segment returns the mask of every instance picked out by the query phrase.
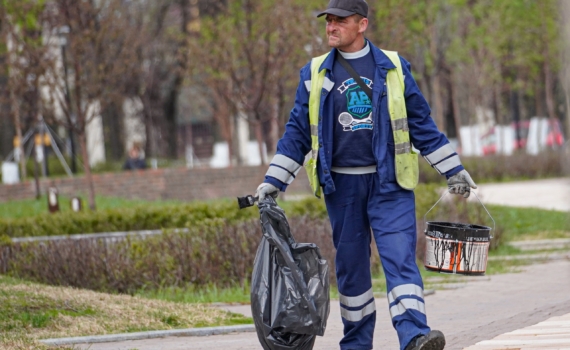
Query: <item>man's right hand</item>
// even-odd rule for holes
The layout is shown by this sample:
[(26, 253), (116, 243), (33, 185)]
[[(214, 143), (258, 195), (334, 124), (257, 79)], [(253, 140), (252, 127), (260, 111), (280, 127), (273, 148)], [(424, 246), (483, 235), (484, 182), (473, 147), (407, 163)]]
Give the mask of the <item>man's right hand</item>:
[(273, 198), (277, 198), (279, 191), (280, 190), (273, 185), (269, 183), (263, 183), (258, 186), (256, 193), (256, 197), (257, 196), (259, 201), (264, 200), (267, 195), (271, 195)]

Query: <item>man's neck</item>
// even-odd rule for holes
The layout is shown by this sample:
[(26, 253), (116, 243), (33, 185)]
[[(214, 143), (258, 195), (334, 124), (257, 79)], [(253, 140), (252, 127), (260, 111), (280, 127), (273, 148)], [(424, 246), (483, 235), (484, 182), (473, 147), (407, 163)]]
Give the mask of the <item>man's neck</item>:
[(345, 53), (350, 53), (357, 52), (363, 49), (367, 43), (363, 35), (359, 35), (351, 44), (344, 47), (338, 47), (337, 49)]

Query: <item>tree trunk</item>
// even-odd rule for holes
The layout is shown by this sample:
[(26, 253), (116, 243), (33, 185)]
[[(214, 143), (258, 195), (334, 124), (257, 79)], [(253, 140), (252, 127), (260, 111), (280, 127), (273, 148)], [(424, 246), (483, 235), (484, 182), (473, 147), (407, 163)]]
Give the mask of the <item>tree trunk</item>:
[(432, 94), (434, 102), (434, 112), (435, 117), (434, 117), (436, 124), (441, 131), (445, 131), (446, 129), (443, 110), (443, 103), (441, 94), (442, 94), (440, 73), (436, 73), (433, 77), (433, 94)]
[(166, 123), (166, 132), (167, 152), (168, 156), (174, 159), (177, 157), (178, 136), (177, 134), (176, 115), (179, 92), (181, 87), (182, 77), (180, 73), (176, 73), (173, 85), (170, 89), (166, 102), (164, 106), (164, 115)]
[(562, 54), (562, 58), (561, 62), (562, 66), (560, 72), (560, 80), (564, 89), (566, 106), (566, 114), (565, 118), (566, 122), (566, 135), (567, 139), (570, 138), (570, 22), (564, 19), (570, 18), (570, 2), (566, 0), (559, 0), (559, 5), (561, 16), (560, 15), (561, 20)]
[(570, 86), (566, 86), (565, 92), (566, 112), (566, 140), (570, 139)]
[(34, 153), (33, 157), (34, 167), (34, 181), (36, 193), (36, 199), (40, 199), (41, 195), (41, 190), (39, 178), (39, 172), (40, 172), (39, 168), (39, 164), (37, 160), (37, 153), (36, 155), (37, 150), (35, 146), (34, 147)]
[(262, 126), (263, 126), (259, 119), (258, 120), (254, 125), (256, 140), (257, 140), (260, 159), (262, 165), (266, 165), (266, 163), (263, 150), (264, 150), (263, 144), (264, 142)]
[(96, 211), (95, 194), (93, 180), (89, 162), (89, 157), (87, 148), (85, 131), (83, 130), (78, 136), (80, 146), (83, 159), (84, 170), (86, 183), (88, 190), (88, 199), (89, 207), (92, 211)]
[(545, 85), (545, 99), (547, 110), (548, 117), (551, 119), (555, 119), (556, 117), (554, 97), (554, 92), (553, 75), (550, 64), (547, 57), (544, 61)]
[(277, 102), (272, 104), (272, 115), (269, 121), (269, 129), (270, 131), (266, 140), (267, 154), (274, 154), (276, 151), (276, 145), (279, 138), (279, 131), (278, 116), (280, 112), (281, 108)]
[(108, 153), (113, 161), (119, 161), (123, 159), (125, 151), (124, 138), (124, 129), (121, 121), (127, 118), (122, 109), (117, 101), (111, 101), (101, 113), (101, 117), (103, 120), (103, 125), (107, 126), (103, 128), (104, 136), (104, 140), (107, 140), (110, 149)]
[(455, 74), (452, 72), (450, 75), (450, 80), (449, 84), (450, 88), (450, 97), (452, 105), (452, 111), (455, 127), (456, 133), (456, 137), (458, 142), (459, 148), (463, 148), (460, 131), (461, 127), (460, 109), (459, 104), (458, 94), (456, 90), (456, 83)]
[(18, 144), (13, 146), (18, 149), (19, 155), (19, 161), (21, 176), (22, 181), (27, 177), (25, 156), (23, 144), (23, 140), (21, 126), (21, 121), (18, 100), (13, 90), (12, 84), (8, 84), (10, 85), (10, 101), (11, 107), (13, 114), (14, 123), (16, 134), (18, 140)]
[[(497, 124), (502, 125), (506, 124), (505, 112), (504, 114), (505, 109), (503, 103), (502, 88), (502, 81), (494, 81), (493, 87), (493, 91), (495, 115), (495, 120)], [(494, 64), (494, 68), (496, 72), (501, 73), (501, 64), (497, 59)]]
[(212, 114), (219, 127), (222, 138), (226, 141), (228, 148), (228, 162), (230, 168), (232, 165), (232, 155), (234, 154), (233, 139), (234, 132), (232, 112), (228, 101), (224, 98), (224, 94), (222, 91), (223, 87), (218, 87), (218, 89), (214, 90), (213, 98), (214, 102), (212, 106)]
[[(188, 51), (188, 41), (189, 31), (193, 22), (197, 18), (191, 12), (189, 0), (179, 0), (179, 6), (181, 17), (180, 28), (182, 36), (178, 44), (178, 51), (173, 83), (170, 89), (165, 106), (165, 118), (167, 121), (167, 143), (168, 155), (173, 158), (177, 158), (178, 154), (178, 145), (177, 120), (176, 115), (178, 108), (179, 97), (184, 77), (187, 73)], [(195, 10), (199, 9), (195, 5), (192, 6)]]
[(544, 117), (546, 113), (545, 114), (544, 97), (544, 93), (542, 85), (540, 81), (540, 80), (536, 82), (535, 99), (535, 116), (542, 117)]
[(276, 133), (277, 133), (275, 141), (275, 148), (273, 149), (275, 152), (276, 148), (277, 142), (280, 138), (285, 132), (285, 127), (289, 119), (289, 114), (285, 111), (286, 101), (285, 90), (282, 86), (282, 84), (279, 84), (278, 102), (277, 107), (278, 105), (276, 118), (277, 128)]
[(240, 166), (244, 164), (244, 159), (245, 155), (244, 155), (240, 146), (241, 140), (244, 139), (243, 134), (243, 127), (240, 122), (242, 111), (238, 109), (233, 117), (233, 133), (234, 137), (232, 141), (233, 153), (236, 165)]
[(232, 117), (230, 115), (227, 119), (228, 121), (228, 125), (227, 127), (229, 131), (226, 137), (226, 141), (228, 146), (228, 167), (233, 167), (233, 156), (235, 153), (234, 141), (235, 129), (233, 123)]
[(520, 117), (519, 102), (518, 91), (511, 89), (510, 94), (510, 106), (512, 118), (511, 118), (514, 123), (515, 127), (515, 139), (517, 147), (518, 148), (520, 144), (521, 139), (520, 130), (521, 130), (520, 125)]

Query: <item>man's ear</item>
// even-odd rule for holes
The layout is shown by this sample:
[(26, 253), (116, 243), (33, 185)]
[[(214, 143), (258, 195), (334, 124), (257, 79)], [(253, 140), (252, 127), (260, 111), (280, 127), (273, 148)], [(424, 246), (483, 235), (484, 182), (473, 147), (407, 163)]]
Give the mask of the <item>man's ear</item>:
[(359, 33), (363, 33), (367, 28), (368, 24), (368, 19), (363, 17), (359, 24)]

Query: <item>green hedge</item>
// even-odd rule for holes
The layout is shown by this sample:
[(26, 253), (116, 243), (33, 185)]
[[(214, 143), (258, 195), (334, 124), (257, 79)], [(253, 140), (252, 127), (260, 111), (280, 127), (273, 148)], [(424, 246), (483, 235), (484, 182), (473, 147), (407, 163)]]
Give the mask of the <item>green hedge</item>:
[[(0, 236), (17, 237), (48, 236), (90, 233), (178, 228), (194, 225), (207, 219), (222, 219), (228, 222), (236, 222), (257, 217), (258, 213), (255, 207), (240, 210), (236, 202), (220, 201), (209, 203), (198, 202), (176, 205), (167, 205), (163, 207), (147, 207), (141, 206), (133, 208), (103, 210), (94, 212), (87, 211), (78, 213), (70, 212), (51, 214), (43, 214), (29, 218), (7, 219), (0, 220)], [(298, 201), (279, 202), (289, 216), (299, 216), (308, 215), (314, 218), (327, 218), (326, 208), (323, 201), (312, 197)], [(420, 185), (416, 191), (416, 198), (418, 215), (423, 215), (438, 198), (436, 191), (437, 185)]]
[(255, 210), (239, 210), (237, 204), (224, 201), (213, 203), (203, 203), (199, 202), (176, 205), (168, 205), (161, 207), (147, 207), (141, 206), (133, 208), (103, 210), (94, 212), (86, 211), (77, 213), (71, 212), (38, 215), (30, 218), (8, 219), (0, 220), (0, 235), (12, 237), (47, 236), (86, 233), (108, 232), (142, 230), (148, 230), (166, 228), (180, 228), (207, 219), (222, 218), (228, 221), (238, 221), (256, 216)]
[[(39, 242), (17, 243), (6, 242), (0, 245), (0, 271), (8, 275), (48, 284), (71, 286), (109, 292), (134, 293), (141, 289), (152, 290), (168, 287), (201, 287), (212, 284), (221, 287), (243, 283), (250, 278), (257, 247), (261, 238), (261, 230), (258, 218), (243, 218), (239, 220), (226, 220), (219, 218), (208, 218), (186, 225), (187, 232), (167, 230), (162, 234), (143, 238), (130, 237), (110, 240), (92, 238), (79, 240), (69, 239)], [(332, 233), (328, 218), (307, 215), (301, 216), (290, 214), (288, 219), (295, 241), (316, 243), (325, 259), (329, 261), (331, 282), (334, 283), (334, 262), (335, 252), (332, 241)], [(449, 221), (462, 222), (481, 222), (485, 215), (480, 206), (467, 205), (466, 201), (454, 199), (435, 208)], [(422, 233), (423, 226), (418, 224), (417, 258), (421, 261), (425, 248), (425, 239)], [(372, 241), (371, 265), (374, 273), (380, 273), (380, 259)], [(493, 248), (499, 244), (502, 236), (499, 229), (494, 233)], [(322, 202), (310, 199), (299, 203), (321, 206)], [(257, 214), (257, 210), (251, 208), (251, 212)], [(299, 210), (296, 205), (290, 209)]]
[[(171, 287), (202, 286), (213, 284), (220, 287), (236, 285), (250, 278), (257, 247), (261, 238), (261, 228), (258, 219), (248, 219), (233, 223), (218, 218), (204, 220), (196, 224), (189, 225), (187, 232), (166, 231), (162, 234), (143, 238), (127, 238), (120, 240), (93, 239), (52, 241), (6, 244), (0, 247), (0, 270), (11, 276), (54, 285), (63, 285), (108, 292), (133, 293), (141, 289), (151, 290), (167, 286)], [(297, 242), (317, 242), (321, 252), (330, 262), (332, 271), (334, 271), (334, 252), (328, 220), (321, 218), (296, 217), (289, 220)]]
[[(476, 183), (531, 179), (565, 176), (566, 172), (565, 165), (568, 161), (567, 159), (568, 155), (561, 151), (548, 151), (535, 156), (519, 153), (509, 156), (496, 155), (481, 157), (461, 157), (462, 162)], [(422, 158), (420, 162), (420, 183), (443, 183), (445, 178), (440, 175)]]

